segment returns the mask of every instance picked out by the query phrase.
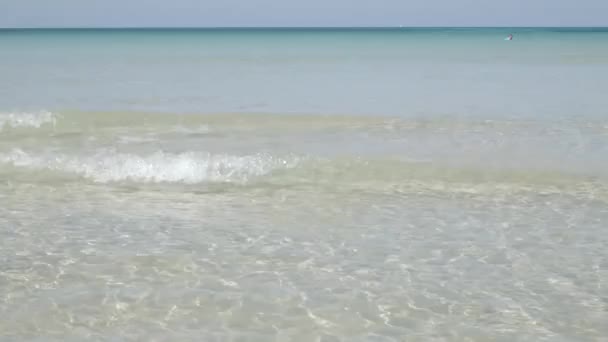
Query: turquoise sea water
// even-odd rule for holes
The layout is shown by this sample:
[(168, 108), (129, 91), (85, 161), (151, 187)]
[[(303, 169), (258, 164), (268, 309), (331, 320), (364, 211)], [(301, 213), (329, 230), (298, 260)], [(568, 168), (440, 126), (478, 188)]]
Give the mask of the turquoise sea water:
[[(471, 29), (447, 30), (378, 29), (372, 30), (264, 30), (255, 30), (104, 30), (2, 31), (0, 36), (3, 56), (0, 72), (6, 80), (0, 89), (2, 96), (0, 106), (5, 109), (90, 110), (205, 112), (339, 113), (392, 114), (403, 116), (474, 115), (485, 117), (600, 116), (608, 62), (608, 31), (600, 29), (593, 30)], [(504, 37), (511, 32), (515, 34), (515, 40), (504, 42)]]
[(222, 29), (0, 30), (0, 340), (205, 341), (537, 341), (597, 341), (607, 337), (608, 309), (608, 106), (608, 28), (496, 28), (430, 29), (388, 28), (384, 29)]

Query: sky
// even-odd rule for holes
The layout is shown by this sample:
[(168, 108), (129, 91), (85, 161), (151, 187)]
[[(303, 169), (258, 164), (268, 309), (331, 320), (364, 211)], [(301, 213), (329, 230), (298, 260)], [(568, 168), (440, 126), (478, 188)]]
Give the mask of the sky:
[(243, 27), (260, 26), (264, 27), (337, 26), (557, 26), (608, 26), (608, 0), (0, 0), (0, 27)]

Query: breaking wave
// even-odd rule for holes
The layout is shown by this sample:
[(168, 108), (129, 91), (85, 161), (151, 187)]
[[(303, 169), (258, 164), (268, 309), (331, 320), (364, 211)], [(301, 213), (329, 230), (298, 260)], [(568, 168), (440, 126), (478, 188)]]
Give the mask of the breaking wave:
[(52, 181), (75, 177), (103, 184), (120, 184), (124, 183), (188, 185), (203, 184), (228, 184), (243, 185), (273, 189), (298, 187), (316, 192), (372, 192), (376, 193), (431, 194), (483, 196), (507, 195), (522, 192), (527, 193), (569, 195), (589, 199), (608, 200), (608, 185), (605, 179), (597, 179), (579, 175), (548, 171), (520, 170), (493, 170), (489, 168), (464, 168), (436, 165), (432, 163), (400, 160), (346, 158), (322, 159), (300, 155), (279, 156), (263, 153), (240, 156), (236, 155), (195, 152), (171, 153), (160, 151), (143, 155), (130, 153), (121, 153), (111, 149), (99, 150), (90, 155), (76, 155), (61, 153), (29, 153), (19, 149), (15, 149), (7, 153), (0, 153), (0, 176), (15, 180)]
[(14, 150), (8, 154), (0, 155), (0, 162), (21, 168), (25, 168), (33, 170), (48, 170), (74, 174), (101, 183), (128, 181), (148, 183), (181, 183), (192, 184), (204, 182), (245, 182), (251, 178), (265, 175), (275, 170), (294, 167), (298, 163), (298, 158), (280, 158), (265, 154), (259, 154), (243, 156), (225, 155), (214, 155), (200, 152), (168, 153), (160, 151), (144, 156), (105, 150), (89, 156), (50, 155), (36, 156), (20, 150)]
[(56, 114), (46, 111), (39, 112), (0, 112), (0, 131), (7, 128), (39, 128), (46, 124), (55, 124), (57, 119)]

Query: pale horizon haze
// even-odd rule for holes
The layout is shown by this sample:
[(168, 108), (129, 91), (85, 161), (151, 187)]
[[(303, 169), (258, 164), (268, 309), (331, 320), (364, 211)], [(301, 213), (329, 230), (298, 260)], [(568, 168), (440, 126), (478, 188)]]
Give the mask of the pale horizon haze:
[(437, 0), (388, 0), (370, 1), (322, 0), (296, 1), (262, 0), (255, 1), (235, 0), (222, 1), (194, 0), (147, 0), (88, 2), (73, 0), (59, 0), (51, 2), (43, 2), (31, 0), (0, 0), (0, 27), (9, 28), (84, 27), (330, 27), (403, 26), (418, 27), (423, 26), (464, 27), (513, 27), (608, 26), (608, 0), (583, 0), (579, 1), (565, 0), (524, 0), (498, 1), (468, 0), (459, 1)]

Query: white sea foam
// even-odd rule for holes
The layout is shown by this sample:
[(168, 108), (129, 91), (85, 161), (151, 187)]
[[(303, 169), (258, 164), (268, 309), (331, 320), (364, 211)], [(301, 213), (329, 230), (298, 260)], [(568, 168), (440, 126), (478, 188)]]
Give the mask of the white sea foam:
[(0, 112), (0, 131), (7, 127), (12, 128), (19, 128), (26, 127), (39, 128), (43, 125), (48, 124), (55, 124), (56, 120), (56, 115), (50, 112), (46, 111), (42, 111), (38, 112)]
[(265, 154), (259, 154), (243, 156), (225, 155), (215, 155), (198, 152), (187, 152), (176, 154), (172, 153), (158, 152), (144, 156), (117, 152), (108, 150), (103, 150), (89, 156), (75, 156), (62, 154), (42, 155), (35, 155), (19, 150), (14, 150), (8, 154), (0, 155), (0, 163), (36, 170), (50, 170), (75, 174), (100, 183), (127, 181), (150, 183), (182, 183), (191, 184), (205, 182), (244, 182), (253, 177), (263, 176), (277, 169), (290, 168), (296, 166), (298, 158), (280, 158)]

